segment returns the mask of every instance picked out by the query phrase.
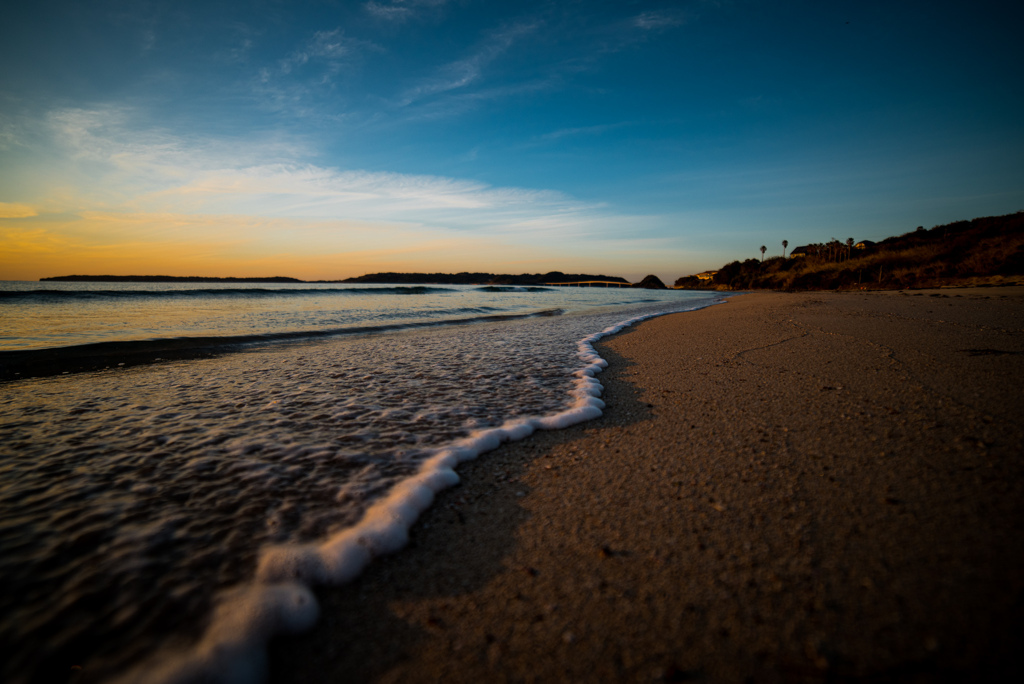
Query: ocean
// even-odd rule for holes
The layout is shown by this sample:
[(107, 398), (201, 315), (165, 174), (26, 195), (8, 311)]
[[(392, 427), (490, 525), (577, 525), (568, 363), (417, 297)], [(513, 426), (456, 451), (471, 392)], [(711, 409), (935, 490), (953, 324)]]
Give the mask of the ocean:
[(109, 283), (1, 282), (0, 292), (0, 472), (0, 679), (5, 682), (198, 681), (259, 681), (265, 642), (274, 633), (306, 629), (317, 619), (317, 606), (310, 587), (348, 582), (376, 556), (401, 549), (409, 527), (437, 492), (458, 482), (456, 464), (537, 430), (563, 427), (601, 415), (600, 385), (594, 377), (605, 364), (590, 345), (601, 336), (653, 315), (698, 309), (722, 301), (719, 293), (578, 287), (396, 286), (331, 284)]

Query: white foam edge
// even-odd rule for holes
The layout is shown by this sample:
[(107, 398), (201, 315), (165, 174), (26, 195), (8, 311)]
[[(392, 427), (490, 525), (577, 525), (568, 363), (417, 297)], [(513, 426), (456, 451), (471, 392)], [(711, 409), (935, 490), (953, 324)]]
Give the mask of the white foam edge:
[(439, 492), (460, 482), (455, 466), (494, 449), (506, 441), (520, 441), (539, 429), (560, 429), (601, 416), (605, 403), (599, 398), (604, 388), (594, 376), (609, 365), (591, 346), (597, 341), (642, 321), (667, 314), (692, 311), (719, 303), (725, 299), (706, 302), (687, 308), (641, 315), (619, 323), (578, 341), (578, 355), (586, 366), (574, 372), (575, 382), (569, 393), (575, 400), (569, 408), (549, 416), (512, 419), (499, 427), (481, 430), (431, 453), (415, 475), (395, 485), (384, 498), (372, 504), (358, 523), (318, 543), (271, 546), (261, 551), (254, 581), (220, 593), (211, 620), (199, 641), (189, 650), (158, 653), (112, 681), (108, 684), (253, 684), (264, 681), (266, 674), (266, 644), (273, 635), (305, 631), (316, 622), (320, 609), (310, 587), (317, 585), (342, 585), (357, 577), (373, 558), (398, 551), (407, 544), (410, 528)]

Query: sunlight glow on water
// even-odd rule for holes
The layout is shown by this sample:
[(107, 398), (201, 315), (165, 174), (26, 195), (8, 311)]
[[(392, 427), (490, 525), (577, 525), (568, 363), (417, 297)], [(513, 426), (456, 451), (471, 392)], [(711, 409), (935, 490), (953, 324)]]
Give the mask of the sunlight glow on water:
[(55, 347), (115, 340), (144, 340), (153, 338), (263, 335), (287, 332), (355, 329), (397, 323), (412, 324), (504, 314), (514, 315), (549, 309), (584, 310), (603, 303), (614, 304), (650, 299), (650, 291), (599, 288), (499, 289), (474, 286), (384, 286), (327, 284), (275, 284), (243, 286), (218, 283), (41, 283), (0, 281), (0, 312), (4, 320), (0, 350)]

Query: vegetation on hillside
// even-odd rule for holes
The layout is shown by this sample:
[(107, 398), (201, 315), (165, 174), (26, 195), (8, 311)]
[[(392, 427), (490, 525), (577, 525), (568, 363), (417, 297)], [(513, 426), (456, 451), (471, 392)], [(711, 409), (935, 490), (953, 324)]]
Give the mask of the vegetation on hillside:
[(1024, 211), (1009, 215), (961, 221), (926, 229), (920, 226), (914, 231), (858, 248), (852, 239), (809, 245), (801, 250), (802, 256), (780, 257), (758, 260), (734, 261), (724, 266), (710, 279), (702, 280), (695, 276), (678, 278), (675, 287), (699, 289), (746, 290), (753, 289), (805, 290), (824, 289), (896, 289), (976, 283), (1024, 275)]

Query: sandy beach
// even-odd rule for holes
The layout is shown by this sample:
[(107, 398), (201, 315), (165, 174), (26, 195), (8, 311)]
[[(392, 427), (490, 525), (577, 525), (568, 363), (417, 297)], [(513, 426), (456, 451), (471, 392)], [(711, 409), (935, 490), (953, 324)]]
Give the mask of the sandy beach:
[(655, 318), (597, 345), (611, 367), (601, 375), (608, 408), (601, 419), (509, 444), (459, 468), (462, 484), (443, 493), (414, 528), (409, 547), (380, 560), (349, 586), (318, 590), (323, 615), (312, 633), (276, 640), (270, 651), (271, 682), (692, 681), (996, 681), (1024, 671), (1024, 477), (1024, 287), (864, 293), (750, 293), (702, 311)]

